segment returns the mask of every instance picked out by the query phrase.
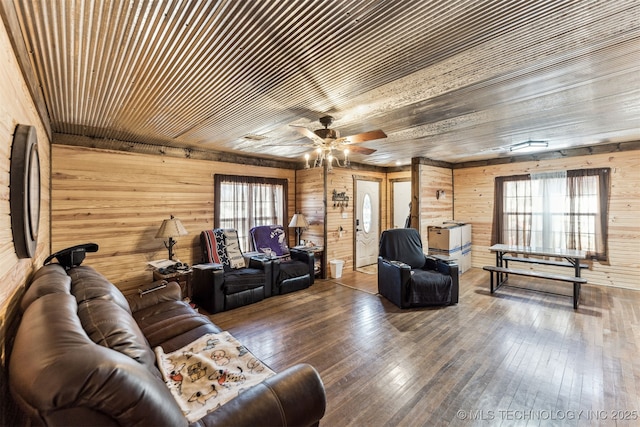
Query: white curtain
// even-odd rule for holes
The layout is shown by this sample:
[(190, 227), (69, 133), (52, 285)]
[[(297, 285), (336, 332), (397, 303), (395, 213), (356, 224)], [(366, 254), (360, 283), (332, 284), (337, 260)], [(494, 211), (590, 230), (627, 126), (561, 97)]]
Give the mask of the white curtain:
[(533, 223), (532, 228), (533, 232), (531, 238), (531, 246), (547, 248), (567, 249), (567, 235), (569, 228), (568, 219), (569, 221), (570, 202), (568, 197), (567, 180), (567, 171), (557, 171), (555, 172), (531, 173), (531, 184)]
[(215, 227), (230, 228), (237, 230), (242, 252), (251, 250), (251, 242), (250, 229), (255, 226), (266, 225), (284, 225), (286, 204), (286, 180), (238, 176), (216, 175), (215, 182), (216, 191), (215, 195)]
[(564, 249), (578, 249), (586, 251), (588, 257), (608, 262), (608, 210), (611, 175), (611, 168), (597, 168), (501, 177), (496, 177), (494, 188), (495, 200), (491, 240), (492, 244), (502, 243), (512, 245), (520, 245)]

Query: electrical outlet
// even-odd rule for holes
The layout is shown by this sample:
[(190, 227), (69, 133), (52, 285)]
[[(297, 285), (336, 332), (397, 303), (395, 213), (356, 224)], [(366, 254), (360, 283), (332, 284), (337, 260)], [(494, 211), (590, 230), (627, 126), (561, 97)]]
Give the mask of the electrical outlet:
[(342, 215), (342, 219), (347, 219), (348, 217), (348, 216), (347, 212), (343, 212)]

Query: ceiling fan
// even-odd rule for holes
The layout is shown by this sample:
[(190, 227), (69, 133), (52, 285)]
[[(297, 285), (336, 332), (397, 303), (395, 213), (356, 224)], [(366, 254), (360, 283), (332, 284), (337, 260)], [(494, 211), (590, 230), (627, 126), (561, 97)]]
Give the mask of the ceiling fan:
[(347, 158), (348, 152), (352, 152), (366, 155), (370, 155), (377, 150), (354, 145), (362, 142), (384, 138), (388, 136), (381, 130), (375, 130), (344, 137), (340, 137), (338, 130), (328, 128), (334, 120), (332, 116), (327, 115), (320, 118), (319, 121), (325, 128), (312, 131), (305, 127), (296, 125), (290, 125), (296, 127), (301, 134), (313, 141), (313, 145), (322, 158), (331, 156), (333, 150), (340, 151), (345, 151), (345, 160), (348, 162)]

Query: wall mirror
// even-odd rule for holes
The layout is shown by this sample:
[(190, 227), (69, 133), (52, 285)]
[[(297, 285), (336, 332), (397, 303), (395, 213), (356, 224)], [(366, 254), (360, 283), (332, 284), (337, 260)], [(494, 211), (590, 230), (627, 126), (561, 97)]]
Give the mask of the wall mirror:
[(35, 127), (26, 125), (17, 125), (14, 135), (11, 154), (10, 187), (10, 200), (11, 222), (15, 251), (19, 258), (30, 258), (34, 256), (37, 242), (40, 214), (40, 165), (38, 151), (36, 131)]

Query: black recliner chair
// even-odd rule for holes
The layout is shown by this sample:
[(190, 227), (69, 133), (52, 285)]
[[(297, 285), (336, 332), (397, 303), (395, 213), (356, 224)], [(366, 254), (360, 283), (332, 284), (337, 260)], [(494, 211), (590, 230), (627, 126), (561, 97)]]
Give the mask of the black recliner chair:
[(193, 301), (212, 314), (261, 301), (272, 295), (271, 284), (271, 261), (252, 258), (246, 261), (240, 250), (236, 229), (219, 229), (201, 231), (200, 240), (203, 256), (203, 264), (193, 265), (192, 282)]
[(410, 228), (383, 230), (380, 241), (378, 264), (378, 292), (396, 305), (401, 308), (450, 305), (458, 303), (459, 295), (459, 273), (457, 264), (451, 264), (424, 254), (421, 238), (417, 230)]
[(253, 227), (250, 232), (255, 250), (264, 253), (268, 252), (272, 257), (272, 295), (278, 295), (296, 291), (307, 288), (314, 283), (314, 266), (315, 262), (314, 253), (288, 248), (286, 236), (284, 229), (281, 225), (266, 225), (262, 226)]

